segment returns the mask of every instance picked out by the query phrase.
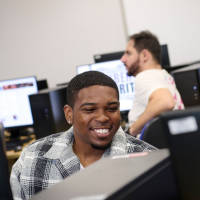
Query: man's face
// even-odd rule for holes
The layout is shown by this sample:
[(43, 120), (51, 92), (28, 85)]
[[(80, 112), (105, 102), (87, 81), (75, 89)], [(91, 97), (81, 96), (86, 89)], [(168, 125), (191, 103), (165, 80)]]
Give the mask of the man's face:
[(127, 71), (127, 75), (130, 76), (135, 76), (139, 73), (140, 69), (140, 63), (139, 54), (135, 48), (134, 45), (134, 41), (132, 40), (130, 40), (127, 45), (125, 52), (121, 59), (121, 60), (124, 64), (126, 67)]
[(80, 90), (78, 94), (78, 98), (74, 104), (73, 115), (73, 124), (75, 139), (75, 143), (77, 142), (82, 145), (89, 145), (96, 149), (104, 150), (108, 148), (115, 134), (118, 130), (120, 125), (120, 118), (119, 103), (116, 91), (113, 88), (104, 86), (95, 85), (84, 89)]

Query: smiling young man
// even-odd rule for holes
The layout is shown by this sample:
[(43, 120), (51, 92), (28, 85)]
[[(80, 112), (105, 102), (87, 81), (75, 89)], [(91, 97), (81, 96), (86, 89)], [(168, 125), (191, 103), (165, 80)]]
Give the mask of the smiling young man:
[(130, 111), (128, 116), (129, 120), (129, 133), (134, 136), (138, 135), (142, 130), (146, 123), (163, 112), (168, 110), (177, 109), (185, 109), (179, 93), (176, 87), (173, 77), (165, 70), (160, 66), (161, 60), (161, 50), (159, 42), (155, 35), (148, 31), (142, 31), (141, 33), (135, 34), (131, 36), (129, 41), (127, 44), (125, 52), (121, 59), (121, 61), (125, 64), (127, 71), (127, 75), (135, 77), (135, 96), (133, 101), (133, 105)]
[(78, 75), (71, 80), (68, 86), (67, 98), (68, 104), (64, 106), (64, 111), (67, 122), (72, 125), (72, 128), (65, 132), (52, 135), (38, 140), (25, 148), (20, 157), (13, 167), (11, 175), (11, 183), (13, 195), (16, 200), (21, 199), (28, 199), (35, 195), (38, 192), (54, 185), (63, 179), (95, 162), (100, 159), (105, 157), (130, 153), (157, 150), (154, 147), (129, 135), (124, 133), (120, 127), (119, 94), (116, 83), (108, 76), (100, 72), (90, 71)]

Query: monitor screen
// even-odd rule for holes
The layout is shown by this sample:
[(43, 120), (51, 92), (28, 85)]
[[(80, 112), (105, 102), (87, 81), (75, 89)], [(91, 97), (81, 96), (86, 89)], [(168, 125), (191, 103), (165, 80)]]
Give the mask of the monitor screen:
[(24, 78), (21, 78), (9, 80), (0, 81), (0, 123), (3, 123), (5, 128), (17, 127), (24, 126), (33, 125), (33, 121), (29, 100), (28, 95), (33, 94), (38, 92), (37, 86), (36, 79), (35, 77), (28, 77)]
[(134, 97), (135, 92), (134, 89), (134, 79), (136, 79), (132, 76), (127, 76), (127, 72), (125, 67), (121, 60), (113, 60), (115, 61), (111, 61), (105, 62), (92, 64), (86, 65), (82, 65), (77, 67), (77, 73), (79, 74), (88, 71), (99, 71), (111, 77), (116, 83), (118, 87), (120, 96), (120, 111), (127, 111), (131, 109)]

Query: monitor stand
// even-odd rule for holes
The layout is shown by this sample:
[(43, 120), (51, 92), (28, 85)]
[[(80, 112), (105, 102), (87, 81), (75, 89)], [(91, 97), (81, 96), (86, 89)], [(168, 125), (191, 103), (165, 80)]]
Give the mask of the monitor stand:
[(10, 138), (9, 142), (12, 143), (12, 142), (16, 142), (20, 141), (20, 130), (18, 129), (14, 129), (16, 130), (11, 130), (10, 133), (11, 134), (9, 138)]
[(15, 150), (18, 147), (23, 145), (23, 143), (26, 143), (30, 141), (31, 140), (33, 139), (29, 137), (25, 139), (20, 139), (21, 134), (21, 130), (19, 129), (14, 129), (10, 131), (11, 134), (9, 138), (10, 140), (6, 142), (6, 149), (7, 151), (11, 150)]
[(128, 129), (129, 131), (128, 117), (128, 112), (130, 111), (122, 111), (120, 112), (121, 118), (121, 126), (124, 131), (124, 132), (129, 134)]

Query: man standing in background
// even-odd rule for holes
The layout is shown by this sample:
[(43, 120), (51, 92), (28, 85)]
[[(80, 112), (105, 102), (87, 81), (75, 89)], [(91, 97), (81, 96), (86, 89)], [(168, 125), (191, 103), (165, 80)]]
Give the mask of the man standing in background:
[(145, 124), (153, 118), (159, 115), (164, 111), (175, 109), (185, 109), (179, 93), (176, 87), (173, 77), (165, 70), (160, 66), (161, 60), (161, 48), (157, 37), (148, 31), (142, 31), (141, 33), (135, 34), (131, 36), (126, 48), (125, 52), (121, 59), (121, 61), (125, 64), (127, 71), (127, 76), (135, 76), (135, 95), (132, 108), (130, 111), (128, 116), (129, 120), (129, 127), (130, 125), (129, 133), (134, 136), (140, 134)]

